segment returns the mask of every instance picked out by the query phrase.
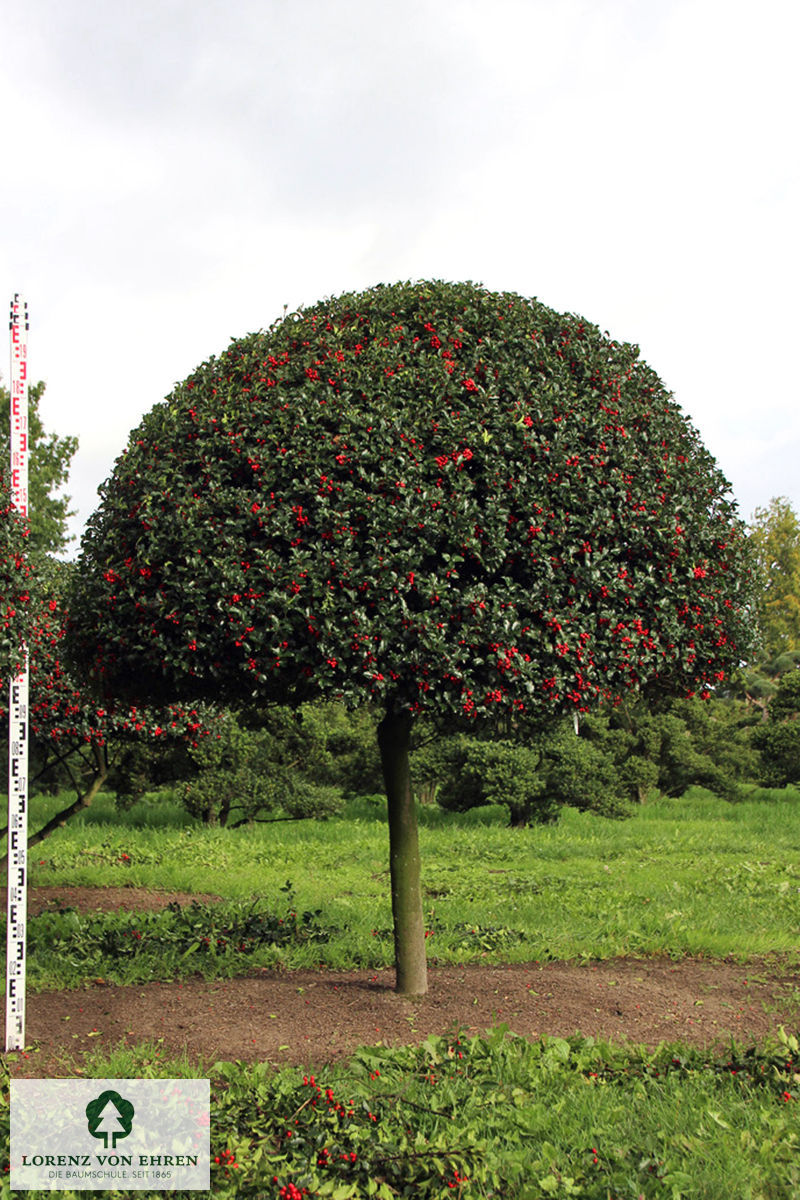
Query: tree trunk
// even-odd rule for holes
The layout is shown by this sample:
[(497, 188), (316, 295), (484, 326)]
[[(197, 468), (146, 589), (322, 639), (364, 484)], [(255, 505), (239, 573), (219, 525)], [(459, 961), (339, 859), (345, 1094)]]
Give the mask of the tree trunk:
[(434, 805), (439, 785), (437, 780), (428, 780), (417, 786), (417, 797), (422, 805)]
[(408, 713), (397, 715), (388, 712), (378, 727), (378, 741), (387, 796), (390, 843), (390, 872), (395, 945), (396, 991), (403, 995), (421, 995), (427, 992), (427, 973), (421, 886), (421, 872), (416, 812), (411, 785), (409, 763), (409, 748), (412, 717)]

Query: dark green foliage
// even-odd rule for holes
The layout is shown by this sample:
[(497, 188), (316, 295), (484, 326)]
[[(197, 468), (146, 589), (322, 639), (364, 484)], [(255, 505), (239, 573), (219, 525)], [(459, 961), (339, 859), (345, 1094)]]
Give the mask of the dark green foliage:
[(767, 787), (780, 787), (800, 782), (800, 670), (795, 669), (781, 676), (777, 690), (769, 705), (767, 721), (758, 725), (754, 731), (753, 740), (761, 755), (761, 782)]
[(342, 810), (343, 795), (337, 787), (315, 782), (313, 770), (304, 756), (305, 741), (301, 717), (287, 708), (276, 708), (263, 713), (258, 728), (248, 728), (231, 713), (221, 714), (215, 723), (213, 735), (188, 751), (195, 769), (180, 793), (187, 810), (207, 823), (224, 825), (264, 819), (270, 814), (296, 818), (330, 816)]
[(781, 677), (776, 694), (770, 703), (770, 716), (773, 721), (796, 720), (800, 711), (800, 670), (794, 669)]
[(625, 769), (627, 759), (620, 765), (599, 746), (585, 737), (576, 735), (570, 722), (561, 724), (542, 745), (547, 795), (558, 806), (567, 805), (583, 811), (593, 811), (607, 817), (621, 817), (629, 814), (635, 776)]
[(756, 730), (756, 744), (761, 752), (763, 765), (761, 781), (765, 787), (779, 787), (800, 783), (800, 721), (792, 722), (770, 723)]
[(29, 506), (31, 529), (31, 553), (35, 555), (64, 553), (71, 539), (67, 531), (68, 518), (74, 514), (70, 507), (70, 497), (62, 492), (67, 483), (72, 459), (78, 447), (78, 439), (73, 436), (63, 436), (53, 433), (46, 433), (39, 411), (39, 403), (46, 387), (43, 381), (29, 389), (29, 427), (30, 449), (29, 478)]
[(180, 743), (159, 749), (145, 743), (128, 747), (122, 760), (109, 777), (109, 787), (117, 792), (118, 802), (127, 807), (147, 792), (173, 784), (188, 811), (208, 823), (223, 825), (264, 818), (269, 814), (296, 817), (327, 817), (341, 810), (343, 794), (376, 789), (381, 785), (373, 719), (366, 710), (354, 714), (335, 704), (308, 704), (298, 712), (277, 705), (266, 710), (247, 709), (239, 713), (218, 713), (212, 723), (213, 737), (194, 748)]
[(800, 649), (781, 653), (773, 658), (750, 662), (733, 673), (730, 682), (724, 690), (724, 697), (744, 701), (755, 716), (766, 716), (768, 704), (777, 691), (778, 684), (782, 676), (795, 670), (800, 664)]
[(449, 739), (443, 748), (442, 777), (437, 798), (443, 808), (460, 811), (489, 804), (507, 804), (512, 825), (519, 825), (556, 820), (559, 808), (545, 793), (545, 782), (540, 766), (541, 756), (536, 750), (506, 741), (483, 741), (465, 736)]
[(341, 813), (343, 806), (343, 796), (338, 788), (328, 785), (316, 785), (294, 774), (282, 772), (271, 763), (262, 766), (244, 765), (234, 769), (221, 768), (204, 770), (195, 778), (184, 784), (179, 794), (183, 804), (189, 813), (209, 824), (237, 825), (251, 821), (278, 819), (326, 818)]
[(655, 788), (663, 794), (678, 797), (693, 785), (704, 786), (729, 801), (741, 798), (743, 785), (758, 778), (758, 758), (751, 744), (751, 718), (744, 704), (714, 699), (704, 701), (695, 698), (667, 701), (652, 707), (641, 701), (584, 718), (581, 733), (601, 750), (618, 775), (620, 789), (631, 799), (644, 802), (650, 789)]
[(185, 783), (179, 792), (183, 805), (190, 814), (209, 824), (227, 825), (232, 809), (237, 819), (252, 820), (259, 814), (268, 812), (276, 807), (278, 788), (275, 781), (259, 773), (249, 765), (241, 765), (236, 768), (227, 767), (207, 768), (190, 781)]
[(644, 737), (649, 737), (654, 744), (651, 753), (658, 768), (656, 785), (663, 794), (671, 796), (680, 796), (692, 785), (703, 786), (728, 800), (735, 799), (737, 792), (734, 782), (712, 757), (698, 748), (692, 737), (685, 720), (673, 713), (660, 713), (647, 719)]
[(430, 741), (411, 758), (417, 784), (435, 784), (435, 795), (444, 808), (459, 812), (482, 804), (508, 803), (513, 824), (555, 819), (563, 804), (614, 818), (628, 815), (631, 804), (644, 803), (652, 790), (677, 798), (693, 786), (704, 786), (727, 800), (739, 800), (760, 777), (760, 759), (752, 738), (755, 719), (742, 701), (691, 698), (650, 705), (641, 700), (581, 716), (577, 737), (571, 720), (553, 723), (539, 731), (519, 729), (514, 740), (485, 741), (462, 735)]
[(547, 823), (557, 819), (562, 805), (594, 811), (607, 816), (622, 816), (628, 811), (627, 794), (621, 787), (617, 766), (604, 748), (576, 735), (571, 722), (562, 722), (550, 726), (529, 742), (501, 740), (488, 741), (462, 735), (441, 741), (420, 765), (423, 773), (434, 773), (439, 785), (435, 798), (446, 810), (461, 811), (490, 804), (506, 804), (511, 824)]
[(239, 341), (199, 369), (135, 430), (86, 535), (76, 586), (76, 637), (83, 662), (109, 690), (174, 695), (204, 691), (240, 704), (254, 698), (296, 703), (316, 695), (397, 710), (481, 717), (507, 712), (549, 713), (628, 693), (642, 684), (703, 690), (741, 657), (748, 637), (742, 530), (724, 479), (662, 384), (631, 346), (612, 342), (587, 322), (510, 294), (498, 295), (468, 284), (400, 284), (326, 302)]
[(174, 743), (162, 746), (143, 740), (122, 747), (116, 761), (109, 772), (106, 787), (116, 795), (117, 805), (122, 809), (128, 809), (149, 792), (154, 792), (182, 783), (196, 773), (196, 767), (188, 752), (188, 744)]
[(754, 564), (755, 602), (765, 658), (774, 658), (783, 653), (800, 650), (800, 520), (786, 497), (772, 498), (767, 508), (757, 508), (751, 520), (748, 538)]
[[(668, 722), (677, 720), (679, 725), (670, 724), (662, 737), (657, 786), (667, 795), (680, 795), (692, 785), (703, 785), (727, 800), (736, 800), (742, 797), (742, 785), (753, 780), (757, 773), (757, 758), (750, 741), (751, 719), (743, 708), (720, 700), (705, 704), (697, 700), (678, 700), (671, 703), (664, 719)], [(661, 713), (652, 718), (656, 733), (660, 731)], [(691, 748), (686, 751), (687, 740)]]
[(376, 741), (376, 717), (367, 705), (356, 711), (348, 711), (343, 705), (335, 703), (304, 704), (300, 711), (300, 737), (302, 745), (297, 745), (296, 752), (302, 755), (303, 771), (309, 779), (336, 787), (348, 794), (366, 794), (379, 791), (383, 785), (380, 761)]

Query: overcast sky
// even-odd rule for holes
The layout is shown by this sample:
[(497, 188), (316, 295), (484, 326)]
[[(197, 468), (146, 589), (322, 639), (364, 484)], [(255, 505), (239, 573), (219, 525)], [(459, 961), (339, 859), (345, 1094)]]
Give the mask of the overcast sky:
[(0, 201), (0, 285), (29, 301), (31, 376), (48, 382), (43, 412), (47, 429), (80, 436), (70, 483), (79, 534), (131, 429), (178, 381), (235, 337), (269, 325), (285, 309), (383, 281), (426, 278), (467, 279), (534, 297), (559, 310), (580, 313), (618, 339), (635, 342), (699, 429), (729, 479), (743, 516), (785, 494), (800, 513), (799, 248), (800, 7), (792, 0), (285, 0), (0, 0), (0, 103), (3, 119)]

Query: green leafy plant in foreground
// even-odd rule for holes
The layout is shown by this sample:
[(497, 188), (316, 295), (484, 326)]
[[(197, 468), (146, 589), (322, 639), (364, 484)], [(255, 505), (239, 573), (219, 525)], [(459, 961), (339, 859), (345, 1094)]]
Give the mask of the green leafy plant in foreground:
[[(295, 1200), (307, 1196), (347, 1198), (480, 1198), (612, 1200), (727, 1200), (730, 1196), (790, 1200), (800, 1189), (798, 1039), (784, 1034), (778, 1043), (744, 1049), (733, 1045), (724, 1056), (676, 1045), (650, 1050), (574, 1037), (526, 1041), (499, 1027), (482, 1036), (429, 1037), (421, 1046), (363, 1048), (347, 1063), (321, 1070), (273, 1069), (267, 1064), (218, 1063), (208, 1068), (212, 1092), (211, 1163), (214, 1200)], [(89, 1064), (97, 1078), (128, 1074), (170, 1077), (198, 1074), (196, 1065), (157, 1061), (157, 1055), (127, 1047)], [(8, 1162), (7, 1131), (0, 1132), (0, 1161)], [(7, 1076), (1, 1093), (7, 1104)]]
[[(758, 1155), (753, 1135), (741, 1126), (749, 1105), (754, 1104), (762, 1118), (769, 1111), (776, 1135), (768, 1139), (772, 1165), (758, 1164), (771, 1195), (790, 1195), (789, 1182), (800, 1178), (790, 1165), (797, 1150), (797, 1132), (785, 1106), (795, 1103), (795, 1040), (766, 1051), (737, 1052), (717, 1061), (697, 1052), (665, 1047), (652, 1054), (597, 1045), (590, 1039), (544, 1039), (531, 1045), (499, 1028), (484, 1038), (429, 1038), (420, 1048), (363, 1050), (333, 1086), (306, 1074), (274, 1112), (276, 1185), (303, 1194), (405, 1196), (577, 1196), (586, 1197), (715, 1194), (710, 1178), (701, 1183), (702, 1157), (711, 1152), (709, 1143), (723, 1131)], [(636, 1121), (622, 1119), (631, 1104), (640, 1110)], [(684, 1122), (679, 1111), (688, 1101), (692, 1116)]]

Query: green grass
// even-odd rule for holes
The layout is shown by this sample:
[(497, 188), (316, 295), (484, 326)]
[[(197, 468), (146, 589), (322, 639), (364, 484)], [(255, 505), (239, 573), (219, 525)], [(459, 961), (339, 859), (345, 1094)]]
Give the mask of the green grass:
[[(420, 812), (424, 899), (430, 958), (444, 962), (606, 958), (619, 955), (698, 954), (744, 958), (775, 953), (796, 956), (800, 908), (800, 795), (796, 792), (763, 793), (734, 806), (696, 788), (682, 800), (662, 800), (643, 807), (629, 820), (615, 821), (567, 809), (558, 824), (515, 830), (505, 827), (501, 810), (480, 810), (459, 816), (424, 807)], [(167, 979), (194, 972), (227, 974), (256, 965), (374, 967), (393, 962), (385, 806), (370, 797), (353, 802), (344, 818), (321, 822), (280, 823), (233, 830), (206, 828), (188, 820), (175, 805), (151, 799), (125, 814), (116, 814), (110, 797), (101, 797), (94, 809), (35, 848), (31, 857), (30, 884), (132, 885), (163, 890), (218, 894), (231, 903), (220, 911), (219, 920), (236, 920), (256, 899), (261, 911), (285, 918), (290, 910), (313, 913), (323, 936), (251, 948), (246, 961), (223, 955), (176, 955), (170, 913), (148, 919), (146, 954), (138, 959), (139, 975), (131, 975), (134, 955), (111, 956), (106, 977), (119, 982), (142, 977)], [(71, 915), (32, 918), (31, 987), (74, 986), (98, 973), (96, 943), (114, 923), (122, 929), (127, 918)], [(77, 950), (57, 971), (61, 940), (71, 936)], [(44, 820), (56, 801), (36, 799), (33, 822)], [(294, 895), (290, 906), (281, 897), (288, 880)], [(85, 962), (79, 951), (95, 943)]]
[[(97, 1056), (89, 1065), (94, 1078), (210, 1077), (212, 1098), (212, 1192), (217, 1199), (276, 1197), (290, 1183), (312, 1195), (347, 1197), (498, 1198), (529, 1200), (571, 1196), (589, 1200), (669, 1198), (673, 1200), (787, 1200), (798, 1195), (800, 1176), (796, 1090), (797, 1040), (753, 1051), (732, 1049), (724, 1059), (714, 1060), (700, 1052), (665, 1046), (654, 1052), (616, 1047), (580, 1038), (526, 1041), (498, 1028), (483, 1036), (430, 1037), (420, 1047), (364, 1049), (345, 1064), (319, 1072), (220, 1062), (202, 1070), (185, 1060), (162, 1061), (157, 1044)], [(0, 1133), (0, 1157), (9, 1153)]]

